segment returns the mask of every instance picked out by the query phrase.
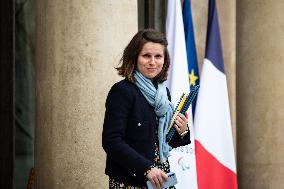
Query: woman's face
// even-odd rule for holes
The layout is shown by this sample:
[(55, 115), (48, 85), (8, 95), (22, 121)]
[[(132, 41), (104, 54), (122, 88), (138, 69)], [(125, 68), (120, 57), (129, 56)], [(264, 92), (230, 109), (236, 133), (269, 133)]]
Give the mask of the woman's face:
[(152, 79), (156, 77), (161, 71), (163, 67), (164, 61), (164, 46), (158, 43), (148, 42), (144, 44), (144, 45), (138, 56), (137, 63), (137, 68), (138, 70), (141, 74), (149, 79)]

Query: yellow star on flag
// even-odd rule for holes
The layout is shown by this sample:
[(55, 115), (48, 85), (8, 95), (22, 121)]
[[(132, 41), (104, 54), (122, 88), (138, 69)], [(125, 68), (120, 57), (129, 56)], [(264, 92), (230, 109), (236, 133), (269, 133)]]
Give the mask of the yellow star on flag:
[(192, 69), (190, 74), (189, 77), (190, 87), (191, 85), (194, 86), (196, 85), (196, 80), (199, 78), (194, 74), (194, 70)]

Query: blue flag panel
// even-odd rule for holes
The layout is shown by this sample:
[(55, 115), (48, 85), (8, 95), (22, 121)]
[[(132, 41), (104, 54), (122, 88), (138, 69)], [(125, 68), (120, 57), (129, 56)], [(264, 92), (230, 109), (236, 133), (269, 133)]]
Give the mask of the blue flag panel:
[[(198, 65), (196, 49), (195, 44), (194, 30), (193, 25), (191, 8), (191, 4), (190, 0), (185, 0), (183, 6), (183, 18), (185, 35), (186, 47), (187, 55), (188, 67), (189, 77), (190, 87), (191, 91), (194, 86), (199, 85), (199, 76)], [(192, 103), (192, 115), (194, 116), (196, 102), (196, 98)]]
[(208, 21), (208, 27), (206, 41), (206, 47), (205, 58), (209, 59), (214, 65), (217, 69), (224, 73), (224, 66), (223, 62), (222, 49), (220, 36), (218, 19), (218, 15), (215, 7), (216, 5), (215, 0), (209, 0), (209, 4)]

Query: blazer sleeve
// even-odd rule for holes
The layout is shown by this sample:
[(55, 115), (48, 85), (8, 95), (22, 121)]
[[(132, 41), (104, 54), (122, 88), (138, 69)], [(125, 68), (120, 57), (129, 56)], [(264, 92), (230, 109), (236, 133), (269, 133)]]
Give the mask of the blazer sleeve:
[(177, 133), (179, 132), (175, 132), (174, 136), (173, 137), (169, 143), (169, 145), (173, 148), (179, 147), (180, 146), (184, 146), (191, 143), (190, 136), (190, 131), (183, 137), (182, 137)]
[(143, 176), (144, 172), (152, 165), (152, 162), (140, 154), (128, 144), (124, 140), (128, 123), (129, 116), (131, 111), (132, 105), (134, 98), (134, 92), (129, 89), (129, 86), (119, 85), (115, 84), (111, 89), (108, 95), (106, 102), (106, 108), (103, 128), (102, 141), (102, 145), (109, 158), (120, 166), (126, 170), (133, 176)]

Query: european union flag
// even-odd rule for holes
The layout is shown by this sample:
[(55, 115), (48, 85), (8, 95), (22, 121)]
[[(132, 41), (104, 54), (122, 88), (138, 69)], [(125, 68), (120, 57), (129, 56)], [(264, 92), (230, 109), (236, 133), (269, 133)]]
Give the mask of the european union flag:
[[(183, 17), (185, 36), (186, 48), (187, 54), (188, 68), (189, 76), (190, 89), (191, 91), (194, 86), (199, 85), (199, 77), (198, 64), (196, 50), (195, 43), (194, 30), (193, 26), (190, 0), (185, 0), (183, 6)], [(194, 116), (196, 102), (196, 98), (192, 103), (192, 115)]]

